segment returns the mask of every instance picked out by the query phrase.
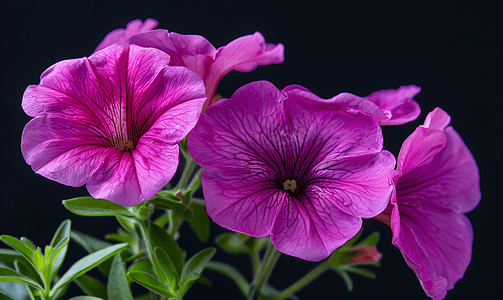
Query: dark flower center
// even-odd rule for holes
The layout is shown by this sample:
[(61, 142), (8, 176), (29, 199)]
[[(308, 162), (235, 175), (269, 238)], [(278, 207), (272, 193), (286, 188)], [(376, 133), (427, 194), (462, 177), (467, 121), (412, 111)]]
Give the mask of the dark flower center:
[(124, 140), (116, 139), (111, 141), (112, 145), (121, 150), (121, 151), (128, 152), (134, 150), (135, 146), (132, 140)]

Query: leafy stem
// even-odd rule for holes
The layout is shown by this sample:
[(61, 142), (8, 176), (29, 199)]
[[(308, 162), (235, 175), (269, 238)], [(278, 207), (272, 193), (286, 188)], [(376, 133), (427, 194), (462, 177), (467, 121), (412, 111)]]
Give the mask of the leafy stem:
[(250, 287), (250, 291), (248, 297), (249, 300), (257, 299), (260, 292), (262, 288), (266, 283), (277, 260), (279, 257), (280, 252), (270, 243), (267, 250), (263, 260), (257, 273)]

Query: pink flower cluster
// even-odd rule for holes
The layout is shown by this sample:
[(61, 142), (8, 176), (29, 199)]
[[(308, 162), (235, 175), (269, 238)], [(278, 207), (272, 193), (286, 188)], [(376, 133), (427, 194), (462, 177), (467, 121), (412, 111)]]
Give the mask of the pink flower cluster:
[[(215, 102), (215, 93), (219, 82), (229, 71), (249, 72), (260, 66), (284, 62), (284, 45), (267, 44), (259, 32), (239, 38), (217, 49), (202, 36), (180, 34), (157, 28), (157, 20), (131, 21), (125, 29), (117, 29), (108, 34), (89, 58), (67, 60), (54, 64), (42, 74), (40, 84), (29, 86), (24, 93), (22, 107), (33, 118), (24, 129), (21, 147), (25, 160), (39, 174), (66, 185), (77, 187), (85, 184), (93, 197), (106, 199), (122, 205), (133, 206), (151, 198), (172, 179), (179, 162), (179, 144), (188, 134), (188, 148), (196, 163), (204, 168), (201, 177), (208, 215), (220, 226), (256, 237), (269, 235), (274, 246), (281, 252), (310, 261), (321, 261), (360, 231), (363, 219), (375, 218), (388, 224), (393, 232), (393, 244), (401, 250), (409, 266), (414, 270), (428, 296), (441, 300), (463, 275), (470, 261), (473, 236), (471, 225), (465, 214), (475, 208), (480, 200), (478, 169), (474, 159), (460, 137), (449, 124), (450, 117), (438, 107), (427, 116), (425, 123), (406, 139), (398, 156), (396, 170), (394, 156), (383, 148), (383, 138), (380, 126), (405, 124), (416, 119), (421, 111), (414, 98), (421, 89), (414, 85), (374, 92), (365, 98), (345, 93), (323, 100), (302, 86), (292, 85), (280, 90), (267, 81), (254, 82), (239, 88), (231, 97)], [(354, 263), (379, 260), (380, 256), (375, 247), (355, 258)]]

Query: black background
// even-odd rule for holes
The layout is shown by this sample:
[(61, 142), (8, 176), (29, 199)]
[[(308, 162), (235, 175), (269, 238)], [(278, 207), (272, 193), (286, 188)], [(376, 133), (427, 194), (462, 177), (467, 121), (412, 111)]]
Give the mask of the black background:
[[(5, 1), (1, 3), (0, 91), (2, 143), (1, 148), (0, 233), (16, 236), (27, 236), (40, 246), (49, 243), (55, 229), (64, 219), (72, 218), (74, 229), (99, 237), (117, 228), (114, 218), (88, 218), (71, 215), (61, 204), (60, 200), (88, 194), (85, 188), (76, 189), (63, 186), (35, 174), (23, 160), (20, 150), (22, 128), (31, 119), (23, 113), (20, 105), (24, 89), (30, 84), (37, 84), (41, 73), (52, 64), (64, 59), (88, 56), (107, 33), (116, 28), (122, 28), (133, 19), (155, 18), (160, 22), (159, 27), (183, 34), (200, 34), (219, 47), (242, 35), (260, 31), (269, 43), (283, 43), (285, 47), (285, 62), (280, 65), (266, 66), (245, 74), (232, 72), (223, 79), (217, 92), (226, 97), (242, 85), (255, 80), (270, 80), (279, 88), (292, 84), (301, 84), (325, 99), (345, 91), (364, 97), (375, 90), (416, 83), (423, 91), (415, 98), (423, 109), (418, 121), (403, 126), (384, 128), (385, 148), (396, 155), (402, 142), (435, 106), (440, 106), (452, 116), (452, 124), (461, 135), (477, 160), (480, 169), (482, 202), (470, 215), (475, 235), (472, 261), (465, 275), (445, 299), (499, 299), (502, 276), (501, 200), (502, 160), (502, 32), (501, 2), (423, 1), (305, 1), (260, 1), (246, 2), (218, 1), (113, 1)], [(406, 265), (399, 251), (390, 245), (391, 233), (387, 227), (374, 221), (365, 221), (365, 234), (379, 229), (382, 238), (378, 248), (384, 255), (381, 268), (375, 268), (378, 278), (374, 280), (355, 276), (355, 290), (349, 294), (337, 273), (327, 272), (298, 294), (303, 299), (427, 299), (414, 274)], [(196, 283), (184, 299), (240, 299), (239, 293), (230, 280), (209, 271), (204, 272), (214, 283), (212, 289)], [(269, 281), (281, 290), (312, 268), (313, 264), (282, 255)], [(187, 226), (183, 226), (180, 243), (189, 253), (213, 245), (212, 240), (201, 246)], [(219, 250), (215, 259), (234, 263), (249, 277), (249, 263), (246, 256), (231, 257)], [(63, 270), (86, 253), (72, 242)], [(74, 286), (66, 296), (82, 295)], [(224, 231), (216, 225), (212, 225), (212, 235)]]

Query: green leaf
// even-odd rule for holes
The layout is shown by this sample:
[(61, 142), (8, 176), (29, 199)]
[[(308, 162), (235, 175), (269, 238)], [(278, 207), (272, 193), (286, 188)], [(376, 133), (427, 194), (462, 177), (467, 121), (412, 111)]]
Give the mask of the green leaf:
[(212, 286), (213, 284), (208, 278), (202, 275), (195, 281), (197, 282), (208, 286)]
[(144, 294), (134, 298), (136, 299), (134, 300), (148, 300), (152, 299), (149, 297), (151, 296), (150, 293), (146, 293), (148, 294)]
[(353, 289), (353, 283), (349, 275), (344, 271), (338, 268), (335, 268), (336, 271), (341, 275), (347, 286), (349, 292), (351, 292)]
[(19, 260), (15, 260), (14, 263), (16, 271), (20, 274), (24, 276), (33, 280), (42, 286), (43, 284), (40, 276), (34, 268), (29, 264), (27, 264), (23, 261)]
[(88, 253), (92, 253), (99, 250), (106, 248), (112, 245), (112, 244), (105, 241), (100, 240), (86, 234), (73, 230), (70, 235), (72, 240), (73, 240), (84, 248)]
[(33, 242), (27, 238), (26, 237), (22, 237), (21, 236), (20, 241), (23, 243), (33, 251), (36, 251), (36, 247), (37, 248)]
[(341, 247), (339, 249), (343, 250), (342, 249), (350, 247), (360, 238), (363, 233), (363, 225), (362, 227), (358, 233), (352, 238), (348, 241)]
[(362, 268), (353, 267), (349, 266), (347, 266), (343, 269), (345, 270), (349, 272), (350, 272), (361, 275), (362, 276), (373, 279), (376, 279), (376, 274), (373, 272), (369, 270)]
[(0, 281), (9, 282), (13, 282), (22, 283), (33, 287), (38, 289), (43, 290), (42, 286), (33, 280), (16, 272), (16, 271), (7, 268), (1, 267), (0, 268)]
[(185, 209), (186, 206), (182, 203), (182, 199), (168, 193), (164, 195), (169, 197), (163, 197), (159, 195), (159, 194), (150, 200), (149, 199), (149, 204), (151, 204), (157, 209), (165, 209), (178, 210), (182, 211), (181, 210)]
[(51, 296), (54, 295), (57, 290), (69, 282), (80, 276), (109, 258), (113, 256), (117, 253), (127, 248), (129, 246), (126, 244), (117, 244), (98, 251), (90, 254), (81, 259), (72, 265), (68, 271), (64, 274), (51, 290)]
[(108, 279), (107, 289), (107, 293), (108, 299), (134, 300), (127, 280), (125, 268), (124, 264), (121, 259), (120, 255), (116, 254), (114, 259), (112, 265)]
[(90, 197), (81, 197), (65, 200), (63, 200), (63, 205), (69, 210), (75, 214), (79, 215), (88, 216), (116, 216), (135, 217), (129, 210), (122, 206), (114, 203), (107, 200), (101, 199), (97, 199)]
[(30, 263), (34, 252), (34, 250), (33, 250), (25, 244), (19, 240), (11, 236), (6, 235), (2, 235), (1, 237), (0, 235), (0, 240), (9, 246), (16, 250), (21, 254), (22, 254)]
[(66, 238), (70, 238), (71, 228), (71, 222), (68, 218), (67, 220), (63, 221), (60, 225), (56, 231), (50, 244), (51, 247), (55, 248), (59, 247), (59, 244)]
[(83, 275), (73, 280), (82, 290), (84, 292), (88, 295), (91, 296), (99, 297), (105, 299), (107, 299), (107, 289), (104, 284), (92, 277), (88, 275)]
[(4, 249), (0, 248), (0, 262), (11, 268), (14, 268), (14, 261), (17, 260), (22, 260), (27, 263), (29, 263), (23, 255), (22, 255), (17, 251), (9, 249)]
[(166, 213), (163, 214), (157, 218), (154, 222), (157, 226), (161, 227), (165, 227), (169, 222), (170, 218), (170, 214)]
[(139, 284), (152, 291), (166, 297), (177, 297), (177, 295), (171, 291), (165, 286), (151, 275), (147, 273), (138, 271), (129, 271), (127, 275), (134, 281)]
[(380, 238), (380, 236), (379, 232), (376, 231), (367, 237), (362, 241), (358, 243), (358, 247), (372, 247), (376, 246)]
[(15, 300), (11, 298), (4, 294), (0, 292), (0, 300)]
[(207, 263), (206, 268), (224, 275), (232, 279), (236, 284), (245, 297), (248, 297), (250, 286), (248, 282), (242, 274), (237, 269), (230, 265), (224, 263), (211, 261)]
[[(105, 241), (100, 240), (93, 237), (77, 231), (73, 230), (71, 233), (71, 238), (77, 243), (83, 247), (88, 253), (93, 253), (97, 251), (108, 247), (112, 245), (112, 244)], [(112, 257), (98, 266), (99, 270), (106, 276), (109, 274), (113, 258)]]
[(192, 220), (188, 221), (189, 225), (196, 234), (198, 238), (201, 242), (205, 242), (208, 240), (210, 233), (210, 220), (207, 214), (205, 205), (198, 202), (192, 201), (190, 204), (190, 209), (192, 210), (193, 216)]
[(104, 299), (96, 297), (90, 296), (77, 296), (79, 297), (74, 297), (68, 300), (104, 300)]
[(246, 242), (250, 237), (243, 234), (237, 233), (233, 233), (227, 232), (229, 233), (223, 233), (219, 235), (215, 238), (215, 242), (225, 251), (229, 253), (238, 254), (249, 253), (250, 249), (246, 246)]
[(215, 255), (216, 249), (212, 247), (203, 250), (194, 255), (185, 265), (182, 274), (182, 282), (186, 278), (191, 277), (193, 273), (198, 277), (200, 276), (206, 265), (211, 259)]
[(37, 249), (34, 253), (32, 259), (32, 261), (38, 269), (40, 275), (43, 276), (44, 276), (46, 268), (47, 267), (46, 264), (45, 260), (41, 252), (41, 250), (42, 249), (38, 248)]
[(329, 258), (329, 264), (334, 267), (340, 266), (348, 264), (351, 258), (355, 256), (358, 252), (357, 250), (354, 251), (340, 250), (341, 248), (335, 251)]
[(135, 271), (147, 273), (154, 275), (152, 263), (151, 263), (150, 259), (146, 258), (138, 261), (131, 265), (128, 270), (128, 274), (131, 271)]
[[(126, 258), (124, 258), (121, 254), (121, 258), (122, 258), (124, 262), (128, 262), (133, 261), (142, 257), (145, 256), (146, 252), (142, 250), (142, 251), (139, 252)], [(121, 253), (123, 253), (127, 251), (127, 250), (123, 252)]]
[(46, 261), (48, 260), (48, 265), (50, 269), (50, 276), (51, 278), (57, 273), (63, 262), (66, 255), (70, 238), (71, 237), (67, 236), (62, 239), (57, 245), (56, 249), (52, 250), (48, 255), (47, 251), (45, 256), (50, 255), (49, 260), (46, 256)]
[(134, 225), (134, 221), (130, 218), (125, 217), (118, 215), (116, 217), (118, 221), (124, 229), (128, 230), (129, 231), (134, 231), (135, 229)]
[[(154, 256), (154, 250), (157, 246), (164, 250), (172, 262), (179, 277), (181, 275), (183, 267), (183, 261), (182, 252), (178, 245), (168, 233), (162, 228), (154, 224), (150, 224), (148, 231), (148, 240), (150, 257), (153, 258)], [(158, 264), (153, 262), (154, 267), (154, 271), (157, 273)]]
[(134, 240), (127, 238), (118, 234), (116, 234), (110, 233), (112, 234), (107, 234), (105, 235), (105, 239), (109, 240), (114, 241), (131, 244), (131, 243), (135, 242)]
[(157, 277), (164, 285), (168, 284), (171, 290), (176, 291), (178, 290), (178, 286), (179, 278), (175, 268), (171, 260), (163, 249), (157, 246), (154, 250), (154, 254), (155, 260), (160, 268), (161, 272)]

